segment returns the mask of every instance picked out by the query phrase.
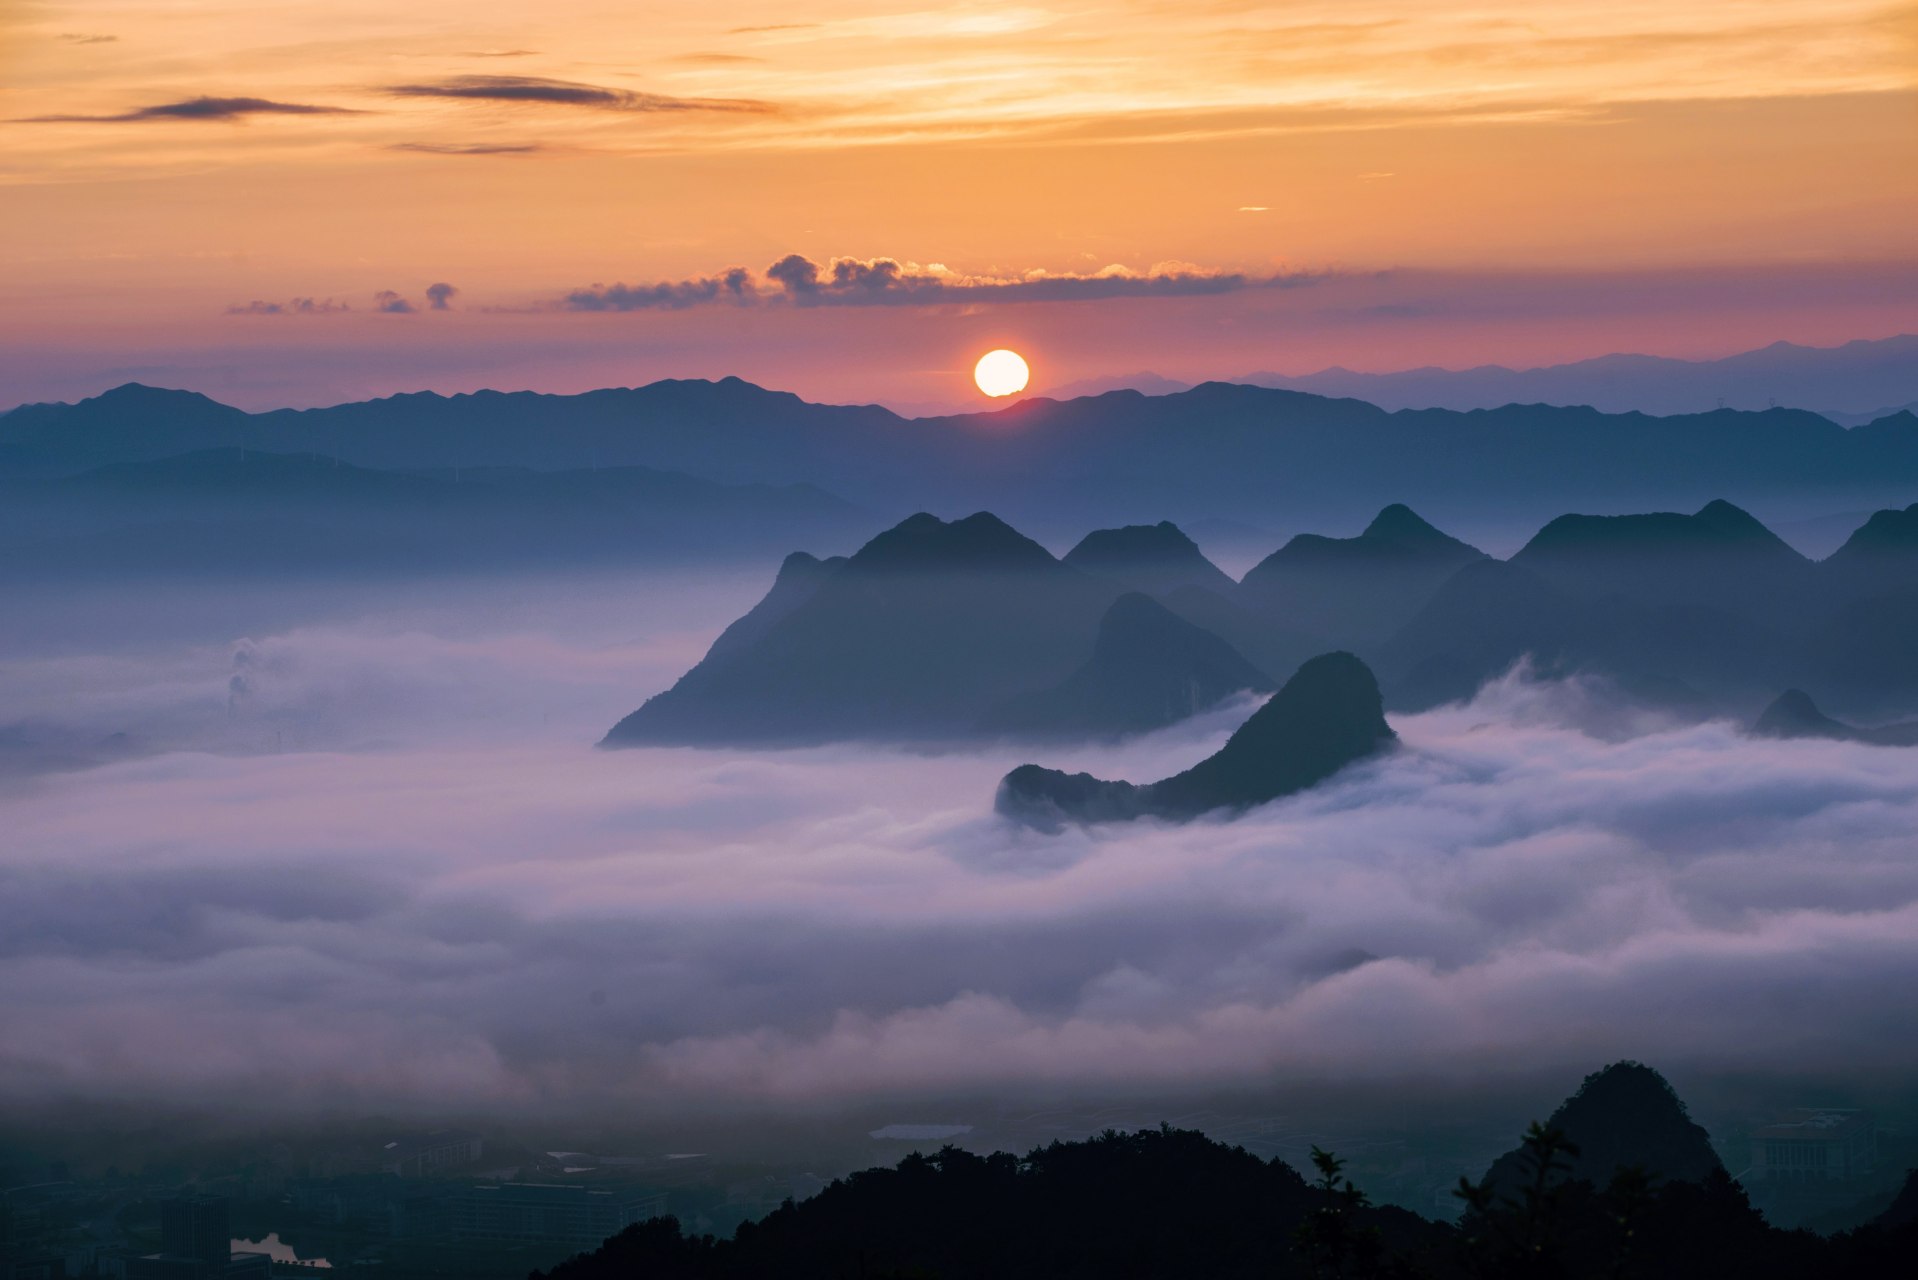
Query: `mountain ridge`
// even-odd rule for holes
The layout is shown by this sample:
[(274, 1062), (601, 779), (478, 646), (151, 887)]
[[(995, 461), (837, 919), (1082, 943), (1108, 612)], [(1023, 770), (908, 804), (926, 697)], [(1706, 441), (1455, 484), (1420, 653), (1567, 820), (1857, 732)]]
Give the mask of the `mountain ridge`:
[(1113, 781), (1025, 764), (1004, 775), (994, 803), (1000, 815), (1045, 830), (1056, 830), (1066, 822), (1111, 822), (1151, 816), (1180, 821), (1217, 811), (1239, 811), (1311, 788), (1353, 763), (1388, 748), (1397, 738), (1385, 720), (1378, 683), (1364, 663), (1349, 653), (1335, 652), (1309, 659), (1211, 755), (1178, 774), (1147, 784)]
[(987, 508), (1038, 531), (1134, 524), (1141, 513), (1182, 523), (1200, 518), (1262, 525), (1281, 509), (1295, 528), (1341, 523), (1385, 494), (1432, 515), (1464, 510), (1532, 523), (1566, 511), (1691, 506), (1720, 495), (1747, 506), (1757, 501), (1881, 506), (1918, 485), (1918, 419), (1900, 415), (1849, 431), (1801, 409), (1725, 410), (1674, 416), (1516, 405), (1462, 412), (1440, 409), (1385, 410), (1362, 401), (1213, 381), (1163, 398), (1120, 392), (1066, 401), (1032, 399), (999, 409), (907, 419), (882, 407), (820, 405), (736, 379), (665, 381), (567, 396), (533, 392), (413, 393), (322, 408), (247, 414), (194, 393), (127, 386), (77, 403), (22, 406), (0, 418), (0, 476), (52, 476), (217, 446), (312, 454), (383, 471), (516, 466), (548, 471), (634, 464), (730, 483), (809, 483), (882, 513)]

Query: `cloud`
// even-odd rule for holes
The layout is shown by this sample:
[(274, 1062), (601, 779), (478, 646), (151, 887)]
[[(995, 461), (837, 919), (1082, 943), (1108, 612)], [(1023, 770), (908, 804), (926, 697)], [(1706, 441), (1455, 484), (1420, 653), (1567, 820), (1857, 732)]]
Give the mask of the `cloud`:
[(256, 115), (345, 115), (362, 113), (348, 108), (283, 102), (253, 97), (202, 97), (156, 105), (118, 114), (98, 115), (61, 114), (20, 118), (15, 122), (34, 123), (96, 123), (141, 122), (157, 120), (237, 120)]
[(226, 314), (267, 316), (328, 314), (350, 310), (350, 305), (330, 298), (296, 297), (286, 302), (270, 302), (256, 299), (244, 304), (229, 305), (226, 309)]
[[(1636, 1055), (1672, 1070), (1903, 1072), (1918, 1044), (1907, 993), (1918, 976), (1918, 751), (1748, 739), (1728, 724), (1621, 723), (1603, 686), (1507, 678), (1467, 705), (1396, 720), (1406, 748), (1234, 822), (1094, 828), (1047, 837), (999, 823), (989, 806), (1008, 754), (831, 748), (785, 752), (591, 751), (605, 723), (664, 682), (759, 588), (654, 580), (613, 592), (543, 581), (347, 624), (301, 625), (234, 644), (162, 643), (0, 660), (0, 703), (88, 731), (140, 729), (169, 750), (0, 793), (9, 838), (0, 847), (0, 1098), (119, 1097), (294, 1107), (335, 1103), (574, 1110), (969, 1096), (1037, 1088), (1129, 1092), (1429, 1075), (1491, 1079)], [(1245, 704), (1172, 731), (1058, 760), (1106, 776), (1157, 777), (1206, 753), (1229, 731)]]
[(731, 268), (717, 276), (639, 286), (616, 284), (608, 286), (597, 285), (569, 293), (561, 304), (565, 309), (579, 311), (679, 310), (716, 302), (749, 305), (758, 299), (758, 292), (749, 272), (743, 268)]
[[(334, 314), (352, 310), (350, 305), (331, 298), (295, 297), (286, 302), (258, 300), (227, 306), (226, 313), (230, 315), (273, 316)], [(413, 314), (419, 310), (414, 303), (394, 290), (382, 290), (373, 295), (374, 311), (388, 314)], [(450, 299), (460, 292), (455, 286), (443, 282), (429, 285), (426, 290), (429, 308), (436, 311), (450, 310)]]
[(61, 42), (78, 45), (92, 45), (118, 42), (120, 38), (116, 35), (106, 34), (74, 33), (61, 33), (56, 38)]
[(687, 98), (631, 91), (538, 77), (487, 75), (464, 75), (429, 83), (390, 85), (386, 92), (399, 96), (580, 106), (611, 110), (647, 113), (706, 112), (727, 113), (765, 113), (774, 109), (767, 103), (744, 99)]
[(403, 142), (390, 145), (388, 149), (392, 150), (427, 154), (457, 156), (515, 156), (537, 154), (547, 149), (538, 143), (516, 144), (472, 143), (468, 144), (417, 142)]
[[(890, 258), (833, 258), (823, 265), (800, 254), (790, 254), (765, 268), (763, 291), (744, 268), (732, 268), (723, 276), (637, 286), (595, 286), (570, 292), (559, 305), (568, 310), (622, 311), (667, 306), (675, 310), (711, 302), (752, 303), (764, 298), (800, 307), (931, 306), (986, 302), (1066, 302), (1118, 298), (1211, 296), (1256, 289), (1293, 288), (1317, 283), (1327, 277), (1320, 273), (1295, 272), (1264, 275), (1215, 271), (1184, 263), (1164, 263), (1141, 272), (1115, 265), (1091, 274), (1032, 271), (1017, 276), (961, 274), (939, 264), (923, 266)], [(728, 287), (715, 287), (722, 278)]]

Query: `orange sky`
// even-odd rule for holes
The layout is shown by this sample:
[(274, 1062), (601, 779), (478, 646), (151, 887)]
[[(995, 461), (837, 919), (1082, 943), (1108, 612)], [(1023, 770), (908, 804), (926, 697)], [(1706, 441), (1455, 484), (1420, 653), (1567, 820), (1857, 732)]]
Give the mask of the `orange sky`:
[[(1825, 342), (1918, 329), (1918, 5), (1870, 0), (1537, 0), (1018, 4), (573, 2), (298, 0), (0, 0), (0, 402), (83, 393), (125, 375), (198, 387), (248, 404), (301, 403), (420, 387), (584, 386), (732, 372), (820, 397), (934, 405), (963, 399), (972, 356), (1000, 340), (1033, 347), (1036, 386), (1144, 368), (1186, 377), (1347, 365), (1550, 361), (1627, 348), (1708, 356), (1780, 338)], [(762, 274), (785, 256), (897, 260), (920, 292), (796, 294)], [(691, 283), (672, 308), (600, 291), (628, 310), (568, 310), (590, 286)], [(734, 266), (750, 272), (750, 295), (697, 293)], [(442, 280), (459, 291), (434, 311), (424, 290)], [(390, 289), (413, 311), (383, 314), (375, 295)]]

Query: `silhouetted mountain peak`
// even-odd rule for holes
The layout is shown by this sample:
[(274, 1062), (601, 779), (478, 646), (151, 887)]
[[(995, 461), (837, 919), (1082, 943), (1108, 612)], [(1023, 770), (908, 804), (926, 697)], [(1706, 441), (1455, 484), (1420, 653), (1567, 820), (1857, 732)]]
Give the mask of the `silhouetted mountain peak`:
[(1377, 753), (1397, 739), (1383, 718), (1381, 694), (1371, 671), (1353, 654), (1335, 651), (1309, 660), (1211, 756), (1181, 774), (1144, 786), (1025, 765), (1003, 778), (995, 803), (1000, 813), (1042, 828), (1056, 828), (1062, 821), (1097, 822), (1148, 816), (1185, 819), (1218, 810), (1241, 810), (1310, 788), (1357, 760)]
[(1384, 507), (1362, 533), (1362, 537), (1405, 543), (1432, 543), (1448, 545), (1463, 545), (1426, 521), (1405, 504), (1395, 503)]
[(1553, 1122), (1580, 1124), (1585, 1122), (1628, 1123), (1674, 1129), (1689, 1135), (1693, 1126), (1686, 1106), (1660, 1072), (1640, 1062), (1622, 1059), (1586, 1076), (1574, 1094), (1553, 1114)]
[(1918, 502), (1904, 509), (1889, 508), (1874, 512), (1831, 557), (1834, 563), (1844, 564), (1887, 555), (1908, 555), (1918, 551)]
[[(1563, 1179), (1587, 1181), (1603, 1189), (1620, 1168), (1640, 1167), (1659, 1182), (1679, 1181), (1701, 1183), (1725, 1170), (1704, 1129), (1691, 1119), (1683, 1102), (1659, 1072), (1637, 1061), (1620, 1061), (1587, 1076), (1576, 1091), (1551, 1115), (1546, 1127), (1558, 1130), (1579, 1149)], [(1497, 1159), (1486, 1179), (1509, 1193), (1524, 1182), (1523, 1154), (1515, 1149)]]
[(1573, 557), (1652, 554), (1735, 552), (1777, 563), (1804, 563), (1804, 557), (1751, 515), (1730, 503), (1717, 499), (1692, 515), (1670, 512), (1607, 516), (1568, 514), (1549, 521), (1513, 558), (1513, 563), (1528, 563)]
[(1395, 632), (1461, 567), (1486, 558), (1481, 551), (1436, 529), (1401, 503), (1383, 509), (1361, 535), (1343, 539), (1300, 533), (1244, 574), (1237, 599), (1274, 622), (1322, 637), (1320, 647), (1370, 648)]
[(208, 410), (224, 414), (236, 414), (240, 412), (201, 393), (188, 390), (156, 387), (137, 382), (127, 382), (78, 403), (98, 409), (135, 412), (150, 411), (161, 408), (176, 412), (182, 409)]
[[(812, 554), (802, 551), (795, 551), (785, 557), (775, 577), (775, 588), (784, 583), (788, 583), (800, 578), (810, 578), (818, 572), (824, 562)], [(839, 561), (843, 563), (843, 556)]]
[(1054, 686), (1084, 664), (1099, 622), (1117, 593), (1110, 584), (1063, 566), (1041, 547), (987, 512), (948, 522), (922, 512), (881, 534), (842, 564), (791, 559), (765, 599), (716, 642), (707, 658), (615, 726), (605, 741), (611, 746), (651, 743), (811, 742), (869, 736), (924, 740), (978, 734), (981, 714), (1018, 694)]
[(1786, 545), (1765, 525), (1746, 511), (1723, 499), (1714, 499), (1698, 511), (1693, 518), (1701, 524), (1733, 539), (1748, 539), (1769, 544)]
[(1311, 658), (1231, 736), (1218, 754), (1170, 783), (1207, 769), (1206, 781), (1230, 783), (1247, 796), (1265, 791), (1273, 782), (1290, 789), (1295, 771), (1326, 776), (1347, 761), (1331, 762), (1337, 756), (1357, 757), (1396, 737), (1384, 720), (1381, 692), (1373, 673), (1366, 664), (1350, 652), (1338, 651)]
[(1089, 532), (1062, 560), (1066, 565), (1106, 577), (1144, 591), (1163, 596), (1183, 587), (1192, 586), (1227, 593), (1234, 587), (1233, 581), (1206, 558), (1198, 546), (1175, 524), (1165, 521), (1152, 525), (1132, 525)]
[(1320, 564), (1349, 564), (1359, 561), (1429, 561), (1460, 564), (1483, 557), (1483, 552), (1437, 529), (1403, 504), (1393, 504), (1383, 509), (1358, 537), (1336, 538), (1315, 534), (1298, 534), (1247, 574), (1250, 581), (1273, 569)]
[(849, 563), (860, 570), (912, 571), (1024, 571), (1058, 564), (1042, 546), (1021, 534), (992, 514), (984, 511), (949, 523), (922, 511), (869, 541), (852, 556)]
[(1107, 561), (1134, 561), (1156, 559), (1180, 559), (1202, 555), (1197, 545), (1172, 522), (1162, 521), (1151, 525), (1131, 525), (1094, 531), (1086, 535), (1064, 558), (1067, 563), (1085, 562), (1088, 566)]
[(1918, 722), (1865, 727), (1856, 726), (1827, 716), (1804, 690), (1788, 689), (1770, 704), (1753, 725), (1752, 732), (1755, 736), (1785, 739), (1814, 738), (1859, 742), (1883, 746), (1918, 746)]
[(1755, 735), (1775, 738), (1826, 737), (1840, 738), (1849, 736), (1851, 728), (1823, 714), (1808, 693), (1798, 689), (1788, 689), (1768, 706), (1755, 723), (1752, 730)]
[(782, 620), (808, 601), (837, 570), (848, 562), (845, 556), (822, 560), (804, 551), (795, 551), (785, 558), (768, 593), (750, 610), (732, 623), (716, 638), (705, 659), (708, 664), (722, 664), (746, 653)]

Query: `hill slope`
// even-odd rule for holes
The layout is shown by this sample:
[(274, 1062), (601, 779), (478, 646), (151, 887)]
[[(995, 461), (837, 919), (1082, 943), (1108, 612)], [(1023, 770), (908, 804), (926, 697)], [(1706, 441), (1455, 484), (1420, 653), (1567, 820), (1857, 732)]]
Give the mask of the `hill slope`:
[(1002, 779), (995, 804), (1000, 814), (1046, 829), (1065, 821), (1100, 822), (1151, 816), (1183, 820), (1216, 810), (1240, 810), (1309, 788), (1350, 764), (1385, 749), (1396, 737), (1383, 718), (1379, 688), (1366, 665), (1348, 653), (1331, 653), (1309, 660), (1229, 738), (1219, 751), (1180, 774), (1146, 785), (1109, 781), (1026, 764)]

